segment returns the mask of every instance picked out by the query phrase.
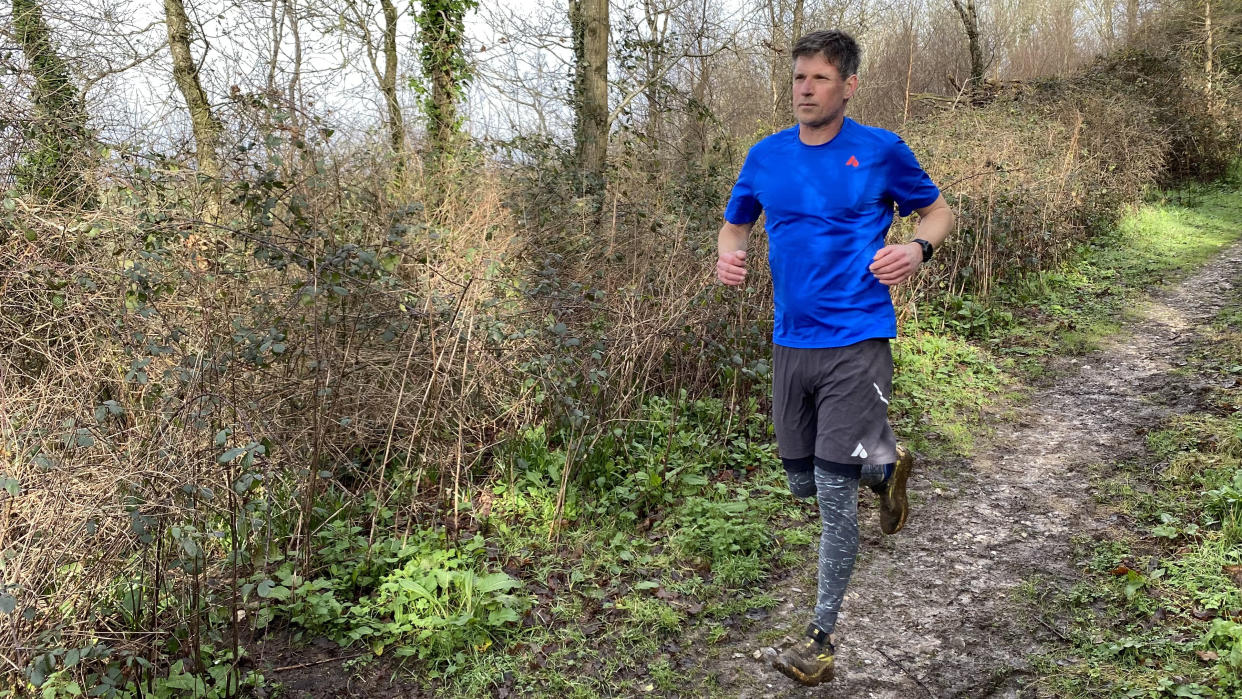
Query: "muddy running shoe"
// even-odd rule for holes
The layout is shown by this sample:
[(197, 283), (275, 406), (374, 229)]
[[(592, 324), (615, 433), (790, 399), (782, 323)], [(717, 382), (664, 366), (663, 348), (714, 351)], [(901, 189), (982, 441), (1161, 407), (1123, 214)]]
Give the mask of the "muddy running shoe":
[(813, 625), (809, 625), (807, 632), (808, 637), (791, 648), (787, 649), (772, 661), (773, 666), (783, 674), (805, 686), (816, 686), (834, 678), (834, 657), (835, 649), (828, 634)]
[(906, 492), (906, 483), (913, 466), (913, 456), (904, 446), (898, 445), (897, 450), (898, 458), (893, 468), (893, 472), (885, 482), (880, 485), (880, 517), (881, 529), (884, 534), (895, 534), (903, 528), (909, 512), (909, 507)]

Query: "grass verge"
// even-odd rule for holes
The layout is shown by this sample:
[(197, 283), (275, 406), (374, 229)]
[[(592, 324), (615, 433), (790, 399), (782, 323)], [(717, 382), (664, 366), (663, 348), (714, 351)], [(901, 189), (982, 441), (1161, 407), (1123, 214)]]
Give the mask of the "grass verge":
[[(1037, 659), (1041, 686), (1052, 695), (1071, 697), (1237, 697), (1242, 693), (1242, 487), (1242, 292), (1229, 288), (1225, 308), (1196, 344), (1188, 363), (1170, 378), (1195, 394), (1194, 407), (1153, 426), (1146, 435), (1145, 456), (1132, 463), (1116, 464), (1095, 473), (1092, 482), (1103, 511), (1113, 513), (1116, 524), (1106, 537), (1076, 540), (1076, 554), (1084, 569), (1083, 580), (1069, 592), (1040, 599), (1043, 609), (1056, 610), (1066, 619), (1065, 646)], [(1088, 267), (1096, 278), (1150, 283), (1170, 279), (1207, 258), (1239, 236), (1242, 202), (1235, 190), (1204, 188), (1168, 196), (1162, 205), (1144, 208), (1128, 219), (1116, 234), (1119, 245), (1096, 250)], [(1080, 286), (1112, 313), (1120, 313), (1132, 297), (1128, 283), (1121, 292), (1104, 291), (1088, 277)]]

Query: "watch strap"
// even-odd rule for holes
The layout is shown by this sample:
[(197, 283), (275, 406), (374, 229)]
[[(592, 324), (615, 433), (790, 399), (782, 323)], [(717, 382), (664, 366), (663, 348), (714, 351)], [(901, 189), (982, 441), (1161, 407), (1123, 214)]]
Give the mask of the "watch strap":
[(926, 240), (920, 238), (916, 238), (912, 242), (918, 243), (922, 249), (922, 261), (925, 262), (929, 261), (934, 255), (934, 247)]

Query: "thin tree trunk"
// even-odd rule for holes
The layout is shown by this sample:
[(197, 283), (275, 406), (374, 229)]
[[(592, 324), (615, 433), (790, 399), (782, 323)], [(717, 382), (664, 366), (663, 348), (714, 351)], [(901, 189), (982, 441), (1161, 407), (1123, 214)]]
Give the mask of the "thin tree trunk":
[(1204, 0), (1205, 52), (1205, 91), (1209, 107), (1212, 108), (1214, 104), (1213, 85), (1213, 70), (1214, 44), (1212, 22), (1212, 5), (1211, 0)]
[(464, 14), (476, 5), (470, 0), (424, 0), (418, 19), (422, 49), (420, 54), (423, 72), (431, 84), (430, 100), (423, 103), (429, 122), (428, 127), (434, 152), (441, 153), (451, 149), (458, 128), (457, 105), (463, 84), (468, 77), (463, 49), (465, 38)]
[(907, 26), (908, 36), (908, 57), (907, 76), (905, 88), (903, 111), (903, 124), (908, 121), (914, 59), (915, 37), (914, 17), (912, 12)]
[(972, 89), (978, 89), (982, 84), (985, 68), (980, 39), (980, 32), (977, 12), (974, 0), (966, 0), (964, 6), (961, 0), (953, 0), (953, 4), (959, 15), (967, 35), (971, 66), (970, 84)]
[(792, 121), (794, 117), (792, 102), (793, 97), (792, 86), (792, 73), (793, 47), (802, 36), (804, 20), (804, 0), (794, 0), (791, 33), (780, 74), (781, 80), (781, 97), (779, 106), (776, 112), (780, 117), (777, 126)]
[(295, 125), (299, 123), (299, 118), (302, 106), (300, 83), (303, 54), (298, 17), (292, 0), (285, 0), (284, 14), (288, 20), (294, 47), (292, 74), (288, 86), (288, 99), (291, 109), (291, 120)]
[(276, 94), (276, 75), (279, 61), (280, 47), (283, 40), (284, 17), (277, 14), (281, 6), (280, 0), (272, 0), (269, 12), (269, 21), (271, 29), (271, 47), (269, 56), (266, 89), (266, 93), (271, 96)]
[(691, 112), (691, 117), (686, 133), (689, 146), (686, 150), (688, 155), (692, 155), (692, 160), (697, 163), (701, 161), (707, 152), (708, 139), (707, 134), (708, 124), (706, 116), (707, 112), (707, 93), (710, 77), (710, 67), (706, 59), (703, 59), (693, 79), (691, 94), (693, 105)]
[(790, 44), (791, 58), (792, 56), (792, 46), (802, 37), (804, 20), (804, 0), (795, 0), (793, 11), (792, 30)]
[(397, 44), (398, 12), (393, 0), (380, 0), (385, 20), (383, 40), (384, 70), (380, 78), (380, 87), (387, 107), (391, 149), (395, 156), (398, 169), (402, 167), (402, 160), (405, 150), (405, 129), (403, 116), (398, 99), (396, 80), (398, 65)]
[(1109, 2), (1104, 9), (1106, 13), (1105, 17), (1107, 44), (1109, 50), (1113, 49), (1116, 43), (1116, 34), (1114, 18), (1115, 9), (1113, 3)]
[(457, 116), (456, 92), (454, 76), (451, 71), (441, 70), (434, 74), (432, 82), (432, 99), (435, 115), (431, 130), (435, 150), (442, 151), (448, 150), (456, 134)]
[(182, 0), (164, 0), (169, 45), (173, 63), (173, 77), (187, 105), (196, 144), (196, 155), (199, 173), (210, 180), (213, 190), (207, 204), (206, 216), (210, 221), (218, 217), (221, 201), (220, 179), (221, 171), (218, 150), (223, 129), (220, 123), (213, 113), (207, 96), (200, 82), (198, 68), (191, 53), (189, 21)]
[(1138, 25), (1138, 0), (1126, 0), (1126, 37), (1128, 41), (1133, 41), (1137, 33)]
[(781, 25), (781, 18), (783, 14), (782, 0), (768, 0), (767, 5), (770, 33), (770, 42), (769, 47), (772, 53), (772, 59), (770, 64), (769, 85), (770, 98), (769, 113), (770, 126), (774, 131), (783, 122), (780, 107), (787, 84), (792, 94), (792, 87), (787, 62), (782, 50), (785, 40)]
[[(644, 18), (648, 33), (649, 47), (643, 50), (645, 72), (644, 79), (652, 81), (644, 91), (648, 106), (647, 114), (648, 122), (647, 133), (654, 143), (663, 145), (665, 126), (665, 110), (661, 96), (663, 89), (661, 84), (663, 80), (655, 79), (663, 68), (666, 58), (666, 48), (665, 37), (668, 25), (667, 18), (661, 28), (659, 9), (652, 0), (643, 0)], [(658, 161), (653, 159), (651, 166), (658, 166)]]

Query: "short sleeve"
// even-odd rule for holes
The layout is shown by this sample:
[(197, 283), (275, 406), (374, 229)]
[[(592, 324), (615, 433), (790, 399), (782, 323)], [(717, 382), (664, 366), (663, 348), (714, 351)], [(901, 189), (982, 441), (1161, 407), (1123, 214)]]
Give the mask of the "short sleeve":
[(748, 154), (737, 180), (732, 190), (729, 201), (726, 207), (724, 217), (727, 222), (735, 224), (746, 224), (756, 222), (763, 208), (755, 195), (754, 180), (756, 167), (752, 149)]
[(940, 191), (922, 168), (911, 150), (899, 137), (891, 148), (887, 159), (888, 171), (887, 196), (897, 204), (899, 215), (904, 217), (916, 210), (934, 203), (940, 197)]

